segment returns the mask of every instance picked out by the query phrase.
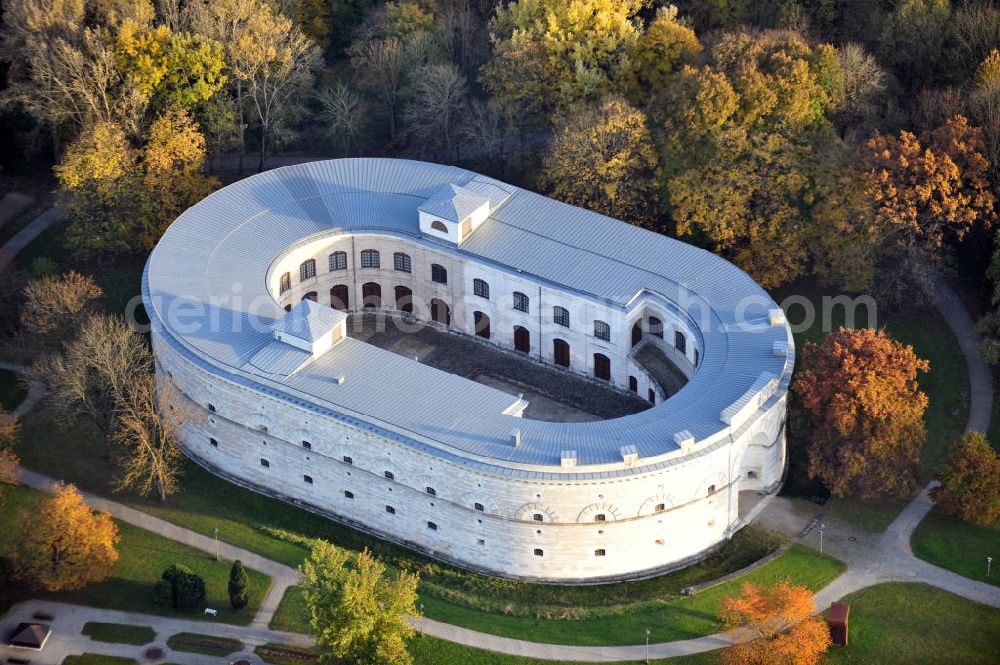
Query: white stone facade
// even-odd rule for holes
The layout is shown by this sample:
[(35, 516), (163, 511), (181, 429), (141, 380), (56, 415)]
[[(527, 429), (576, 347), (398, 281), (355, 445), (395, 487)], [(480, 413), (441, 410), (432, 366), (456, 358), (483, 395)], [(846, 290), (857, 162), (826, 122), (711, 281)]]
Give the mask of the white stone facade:
[[(199, 334), (180, 333), (165, 304), (156, 304), (158, 274), (153, 255), (143, 282), (159, 379), (176, 387), (170, 394), (195, 406), (201, 413), (184, 431), (184, 451), (218, 474), (457, 565), (500, 577), (567, 583), (583, 583), (638, 578), (683, 565), (711, 551), (740, 527), (738, 497), (740, 490), (773, 491), (780, 483), (785, 466), (784, 420), (793, 353), (784, 320), (766, 323), (785, 345), (776, 361), (781, 373), (765, 370), (738, 400), (719, 412), (710, 434), (694, 439), (676, 428), (658, 433), (664, 443), (656, 455), (634, 453), (627, 434), (622, 434), (617, 462), (577, 463), (571, 435), (562, 459), (517, 464), (481, 452), (442, 443), (402, 425), (369, 418), (273, 380), (241, 371), (233, 362), (216, 359), (197, 345)], [(397, 313), (397, 287), (405, 287), (414, 318), (437, 323), (457, 334), (475, 335), (475, 311), (490, 317), (490, 343), (513, 350), (515, 325), (526, 330), (531, 358), (551, 365), (556, 362), (554, 339), (569, 344), (569, 370), (594, 378), (596, 353), (609, 359), (611, 384), (663, 402), (665, 394), (634, 358), (633, 327), (639, 323), (643, 343), (655, 344), (692, 382), (711, 347), (683, 306), (649, 290), (618, 304), (500, 264), (462, 254), (450, 243), (418, 231), (423, 224), (413, 210), (415, 233), (370, 229), (314, 231), (289, 240), (257, 275), (265, 296), (281, 307), (291, 307), (307, 297), (327, 306), (346, 286), (348, 310), (361, 311), (366, 299), (376, 308)], [(363, 251), (378, 251), (379, 267), (362, 267)], [(555, 306), (569, 311), (569, 327), (554, 321)], [(608, 324), (610, 340), (595, 336), (595, 320)], [(488, 299), (474, 294), (474, 279), (489, 285)], [(433, 281), (432, 264), (447, 271), (447, 283)], [(527, 296), (527, 312), (515, 308), (515, 292)], [(447, 305), (447, 316), (430, 308), (434, 299)], [(346, 266), (330, 259), (335, 252), (346, 253)], [(379, 284), (380, 303), (373, 302), (371, 284)], [(314, 271), (299, 268), (314, 260)], [(650, 316), (663, 323), (650, 328)], [(739, 347), (723, 351), (738, 356)]]

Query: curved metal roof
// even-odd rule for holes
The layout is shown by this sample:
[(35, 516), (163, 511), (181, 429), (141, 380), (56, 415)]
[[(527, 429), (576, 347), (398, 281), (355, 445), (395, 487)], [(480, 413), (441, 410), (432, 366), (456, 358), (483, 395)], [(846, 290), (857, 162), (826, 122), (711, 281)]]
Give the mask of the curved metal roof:
[[(677, 450), (674, 434), (686, 430), (698, 441), (726, 436), (737, 424), (731, 419), (771, 377), (775, 400), (786, 392), (794, 358), (791, 333), (784, 321), (770, 322), (768, 316), (778, 306), (746, 273), (716, 255), (671, 238), (454, 167), (397, 159), (368, 158), (318, 161), (268, 171), (226, 186), (184, 212), (168, 229), (148, 259), (142, 285), (147, 311), (169, 342), (199, 364), (307, 407), (352, 418), (432, 452), (472, 460), (515, 475), (558, 471), (562, 450), (576, 450), (578, 467), (565, 471), (579, 478), (618, 472), (622, 466), (621, 447), (634, 445), (645, 468)], [(551, 423), (505, 415), (510, 396), (349, 338), (281, 382), (240, 369), (272, 339), (271, 330), (284, 313), (267, 290), (265, 277), (274, 259), (294, 244), (331, 233), (375, 233), (395, 235), (422, 244), (417, 209), (446, 185), (465, 185), (475, 180), (510, 195), (460, 247), (434, 247), (625, 308), (641, 294), (653, 294), (693, 321), (700, 333), (701, 362), (693, 377), (678, 393), (661, 404), (633, 415), (591, 423)], [(523, 443), (515, 448), (509, 440), (512, 428), (520, 429)], [(788, 353), (775, 353), (776, 346), (786, 345)]]

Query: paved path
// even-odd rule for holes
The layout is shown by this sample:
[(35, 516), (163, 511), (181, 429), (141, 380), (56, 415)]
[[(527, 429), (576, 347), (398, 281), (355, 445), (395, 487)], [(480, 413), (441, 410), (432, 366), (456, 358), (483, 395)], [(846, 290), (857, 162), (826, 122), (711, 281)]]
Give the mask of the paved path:
[(0, 269), (5, 268), (13, 259), (22, 250), (50, 226), (61, 218), (64, 210), (58, 206), (53, 206), (37, 217), (14, 235), (0, 249)]
[[(312, 644), (309, 636), (270, 630), (256, 626), (240, 626), (109, 610), (40, 600), (30, 600), (15, 605), (0, 621), (0, 634), (6, 635), (21, 622), (36, 622), (50, 624), (52, 633), (43, 651), (39, 652), (16, 649), (0, 643), (0, 656), (28, 658), (34, 664), (59, 665), (66, 656), (85, 652), (132, 658), (144, 663), (143, 652), (153, 646), (161, 648), (166, 652), (165, 660), (186, 665), (215, 665), (237, 659), (235, 654), (224, 659), (185, 652), (173, 652), (166, 644), (168, 637), (184, 631), (239, 640), (246, 647), (239, 655), (256, 664), (263, 662), (252, 654), (253, 647), (269, 643), (307, 647)], [(82, 626), (91, 621), (151, 627), (156, 633), (154, 641), (146, 645), (138, 646), (95, 641), (81, 634)], [(40, 612), (52, 616), (52, 621), (33, 619), (33, 615)]]

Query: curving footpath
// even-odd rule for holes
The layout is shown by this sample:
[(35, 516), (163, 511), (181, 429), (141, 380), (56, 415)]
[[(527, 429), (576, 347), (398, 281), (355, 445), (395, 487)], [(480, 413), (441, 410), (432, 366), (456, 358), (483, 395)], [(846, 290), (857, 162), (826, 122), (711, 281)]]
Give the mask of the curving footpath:
[[(822, 529), (813, 529), (798, 540), (819, 550), (821, 537), (824, 551), (847, 563), (845, 572), (815, 595), (818, 610), (850, 593), (869, 586), (890, 581), (921, 582), (993, 607), (1000, 607), (1000, 589), (961, 576), (915, 558), (909, 545), (912, 532), (932, 507), (928, 493), (935, 483), (931, 483), (905, 508), (884, 533), (879, 534), (833, 520)], [(419, 617), (414, 620), (414, 627), (424, 634), (472, 647), (511, 655), (541, 659), (586, 662), (632, 661), (676, 657), (724, 648), (740, 638), (737, 633), (730, 632), (671, 642), (647, 645), (621, 646), (581, 646), (546, 644), (502, 637)], [(218, 542), (219, 554), (227, 559), (240, 559), (247, 565), (271, 576), (273, 583), (253, 623), (248, 628), (200, 621), (192, 622), (121, 612), (119, 622), (150, 625), (174, 622), (197, 624), (182, 630), (234, 637), (252, 645), (260, 640), (293, 643), (308, 643), (304, 636), (267, 630), (286, 589), (297, 582), (296, 570), (230, 544)], [(966, 362), (970, 384), (970, 406), (966, 430), (986, 431), (989, 427), (993, 397), (991, 372), (978, 356), (979, 337), (970, 317), (955, 292), (941, 275), (934, 275), (937, 289), (935, 305), (953, 331)], [(85, 492), (87, 504), (109, 512), (117, 518), (207, 552), (215, 552), (216, 542), (211, 538), (108, 499)], [(58, 481), (22, 468), (22, 483), (45, 491)], [(12, 415), (24, 415), (44, 394), (33, 389)], [(63, 605), (87, 616), (111, 616), (115, 611)], [(16, 606), (4, 619), (33, 606), (42, 601), (27, 601)], [(21, 372), (24, 368), (0, 362), (0, 368)], [(75, 653), (85, 638), (74, 637)]]

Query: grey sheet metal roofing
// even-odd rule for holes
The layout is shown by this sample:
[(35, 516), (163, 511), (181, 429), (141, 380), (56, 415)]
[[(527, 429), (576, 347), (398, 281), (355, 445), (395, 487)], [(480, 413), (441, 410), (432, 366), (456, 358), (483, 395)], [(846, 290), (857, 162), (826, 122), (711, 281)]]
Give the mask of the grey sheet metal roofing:
[(275, 323), (274, 330), (278, 331), (309, 342), (314, 342), (334, 328), (346, 318), (346, 313), (331, 308), (308, 299), (305, 299), (295, 305)]
[[(205, 369), (332, 414), (345, 414), (428, 451), (452, 458), (465, 456), (514, 475), (559, 471), (561, 450), (577, 450), (578, 466), (570, 477), (586, 477), (589, 464), (595, 476), (604, 476), (621, 465), (621, 446), (635, 445), (640, 465), (672, 463), (662, 457), (677, 450), (673, 435), (685, 429), (698, 441), (731, 434), (720, 415), (766, 372), (779, 378), (778, 398), (786, 391), (795, 355), (787, 325), (768, 326), (768, 312), (777, 307), (767, 293), (735, 266), (703, 249), (455, 167), (404, 160), (374, 158), (319, 161), (271, 170), (222, 188), (183, 213), (168, 229), (148, 260), (142, 286), (147, 309), (173, 344)], [(478, 191), (513, 192), (498, 209), (491, 199), (491, 215), (460, 247), (447, 249), (462, 257), (526, 275), (565, 291), (575, 291), (622, 309), (642, 294), (668, 299), (676, 310), (687, 314), (700, 332), (701, 362), (692, 379), (672, 398), (638, 414), (591, 423), (549, 423), (503, 414), (513, 401), (509, 395), (350, 339), (285, 378), (243, 367), (260, 352), (259, 360), (285, 367), (290, 359), (268, 358), (271, 329), (284, 312), (266, 289), (265, 276), (274, 259), (294, 244), (329, 233), (392, 234), (417, 243), (432, 243), (420, 238), (417, 209), (447, 184), (465, 185), (475, 178)], [(509, 443), (512, 428), (521, 429), (523, 444), (516, 448)], [(774, 342), (788, 343), (788, 355), (774, 353)]]

